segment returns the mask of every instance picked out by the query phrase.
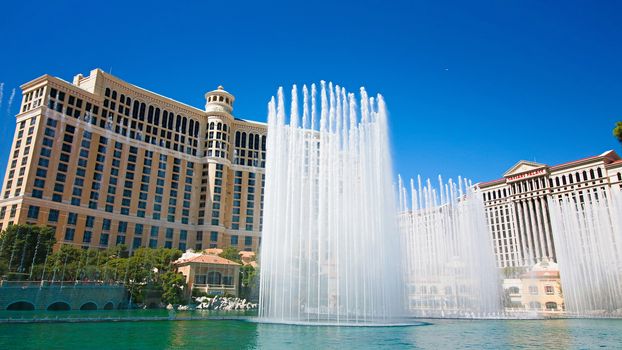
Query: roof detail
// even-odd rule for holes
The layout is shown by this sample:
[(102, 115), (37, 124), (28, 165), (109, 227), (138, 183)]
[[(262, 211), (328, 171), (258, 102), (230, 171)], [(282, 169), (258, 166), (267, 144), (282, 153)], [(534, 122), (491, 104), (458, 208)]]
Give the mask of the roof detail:
[(622, 166), (622, 160), (617, 160), (605, 166), (607, 167), (611, 167), (611, 168), (615, 167)]
[(185, 259), (180, 259), (174, 262), (175, 265), (190, 263), (212, 264), (215, 265), (227, 265), (240, 266), (240, 264), (224, 258), (220, 257), (216, 255), (204, 254), (199, 255)]
[(522, 160), (517, 163), (505, 173), (504, 172), (504, 177), (505, 177), (539, 169), (547, 167), (545, 164), (538, 163), (524, 160)]
[(482, 189), (486, 187), (489, 187), (494, 185), (503, 184), (506, 182), (505, 178), (500, 178), (502, 179), (497, 179), (485, 182), (479, 183), (476, 185), (481, 189)]
[(589, 162), (595, 160), (603, 159), (604, 163), (607, 164), (614, 162), (621, 159), (614, 150), (609, 150), (599, 155), (595, 156), (588, 157), (564, 163), (551, 167), (551, 171), (552, 170), (562, 169), (574, 165)]
[(546, 174), (547, 170), (549, 172), (556, 171), (578, 165), (602, 160), (606, 168), (617, 168), (618, 166), (622, 166), (622, 158), (613, 150), (609, 150), (597, 155), (584, 158), (552, 166), (544, 164), (522, 160), (517, 163), (504, 174), (504, 178), (478, 183), (477, 186), (482, 189), (489, 187), (522, 179), (521, 178), (538, 176)]

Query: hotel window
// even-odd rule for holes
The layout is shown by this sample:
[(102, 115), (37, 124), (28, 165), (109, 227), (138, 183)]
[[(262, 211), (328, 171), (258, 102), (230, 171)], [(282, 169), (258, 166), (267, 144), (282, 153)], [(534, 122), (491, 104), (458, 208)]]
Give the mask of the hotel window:
[(75, 225), (77, 221), (78, 214), (70, 212), (69, 214), (68, 212), (68, 217), (67, 224), (71, 225)]
[(59, 212), (59, 211), (54, 209), (50, 209), (48, 217), (48, 222), (58, 222)]
[(532, 309), (541, 309), (541, 303), (540, 303), (536, 301), (533, 301), (529, 303), (529, 308)]
[(28, 213), (28, 218), (37, 219), (38, 217), (40, 208), (37, 206), (32, 206), (32, 204), (29, 208)]
[(545, 293), (548, 295), (553, 295), (554, 293), (554, 287), (552, 286), (545, 286)]
[(140, 247), (142, 243), (142, 239), (139, 237), (135, 237), (133, 240), (133, 248), (135, 249)]
[(213, 242), (217, 242), (218, 240), (218, 232), (215, 231), (211, 231), (210, 234), (210, 241)]
[(252, 236), (245, 236), (245, 245), (248, 246), (252, 245)]
[(230, 239), (231, 245), (237, 245), (238, 243), (238, 236), (236, 235), (232, 235)]
[(109, 234), (105, 233), (102, 233), (100, 236), (100, 245), (106, 247), (104, 246), (108, 246), (109, 238)]
[(95, 217), (91, 216), (87, 216), (85, 226), (91, 228), (95, 225), (94, 224)]
[(546, 302), (545, 305), (547, 310), (557, 310), (557, 303), (553, 302)]
[(75, 233), (75, 229), (73, 228), (67, 228), (65, 233), (64, 240), (67, 241), (73, 241)]
[(537, 286), (531, 285), (533, 286), (529, 286), (529, 293), (532, 295), (538, 295), (538, 290)]

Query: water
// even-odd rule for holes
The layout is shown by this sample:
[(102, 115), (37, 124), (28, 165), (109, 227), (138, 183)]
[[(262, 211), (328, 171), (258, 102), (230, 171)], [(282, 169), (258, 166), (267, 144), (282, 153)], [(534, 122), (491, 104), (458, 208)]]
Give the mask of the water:
[(501, 287), (499, 272), (496, 266), (490, 234), (485, 219), (483, 198), (480, 192), (467, 181), (458, 180), (457, 184), (450, 180), (445, 184), (439, 176), (439, 190), (435, 189), (429, 179), (423, 186), (420, 177), (416, 187), (414, 180), (410, 180), (410, 195), (399, 178), (400, 208), (400, 229), (403, 234), (408, 308), (415, 316), (424, 317), (492, 318), (502, 316)]
[(584, 194), (574, 193), (560, 200), (554, 199), (549, 200), (551, 219), (567, 313), (586, 316), (613, 316), (622, 317), (622, 191), (606, 189), (595, 192), (586, 191)]
[[(430, 320), (430, 325), (410, 327), (339, 327), (305, 326), (217, 320), (193, 321), (118, 322), (96, 323), (12, 324), (0, 324), (0, 349), (56, 349), (79, 348), (162, 349), (380, 349), (543, 349), (617, 349), (622, 343), (622, 320), (521, 320), (511, 321), (489, 320)], [(140, 314), (152, 312), (158, 314), (162, 311), (148, 310)]]
[(260, 317), (271, 322), (324, 322), (334, 324), (393, 322), (404, 311), (395, 200), (392, 185), (392, 172), (387, 130), (387, 110), (382, 96), (369, 98), (362, 88), (359, 102), (343, 88), (322, 82), (318, 99), (315, 85), (302, 88), (302, 105), (300, 109), (296, 85), (292, 90), (289, 118), (286, 118), (285, 100), (282, 87), (269, 104), (264, 223), (262, 235), (261, 268)]

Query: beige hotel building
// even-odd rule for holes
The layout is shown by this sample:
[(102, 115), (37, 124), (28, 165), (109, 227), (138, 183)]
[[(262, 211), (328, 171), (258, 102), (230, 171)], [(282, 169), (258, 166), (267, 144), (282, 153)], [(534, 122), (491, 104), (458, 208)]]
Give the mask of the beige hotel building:
[(82, 247), (105, 248), (124, 243), (131, 249), (141, 247), (165, 247), (196, 250), (233, 246), (239, 249), (256, 251), (260, 243), (262, 218), (266, 136), (266, 124), (236, 118), (232, 115), (234, 97), (221, 87), (205, 94), (205, 109), (199, 109), (165, 97), (128, 83), (99, 69), (94, 69), (89, 76), (76, 75), (71, 83), (49, 75), (44, 75), (21, 86), (23, 96), (0, 198), (0, 230), (12, 224), (33, 224), (50, 226), (56, 230), (57, 246), (66, 243)]
[(572, 196), (582, 202), (588, 193), (594, 196), (605, 195), (611, 191), (622, 191), (622, 159), (613, 151), (607, 151), (602, 154), (554, 166), (526, 161), (520, 161), (505, 173), (503, 178), (485, 183), (478, 184), (483, 193), (488, 224), (492, 234), (496, 258), (499, 267), (525, 267), (542, 262), (545, 257), (550, 261), (557, 261), (548, 206), (548, 199)]

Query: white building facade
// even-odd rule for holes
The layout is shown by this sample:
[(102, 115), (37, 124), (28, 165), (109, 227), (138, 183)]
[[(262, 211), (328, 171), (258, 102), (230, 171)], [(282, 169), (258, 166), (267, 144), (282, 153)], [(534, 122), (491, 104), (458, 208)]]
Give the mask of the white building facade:
[(503, 178), (477, 185), (483, 192), (488, 223), (492, 236), (498, 267), (526, 267), (540, 262), (545, 258), (553, 261), (557, 261), (549, 213), (548, 202), (549, 198), (561, 198), (565, 196), (574, 196), (580, 203), (588, 193), (597, 198), (614, 190), (618, 191), (622, 190), (622, 159), (612, 150), (598, 155), (554, 166), (526, 161), (520, 161), (505, 173)]

